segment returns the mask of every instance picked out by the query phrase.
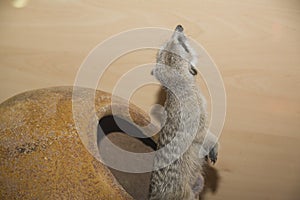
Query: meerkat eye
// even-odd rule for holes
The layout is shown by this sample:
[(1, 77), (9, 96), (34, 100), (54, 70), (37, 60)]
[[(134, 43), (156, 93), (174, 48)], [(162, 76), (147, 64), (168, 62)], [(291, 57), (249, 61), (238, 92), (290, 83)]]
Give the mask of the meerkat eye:
[(198, 72), (197, 72), (196, 68), (192, 65), (190, 65), (189, 70), (190, 73), (195, 76), (195, 74), (196, 76)]
[(189, 53), (189, 51), (186, 45), (181, 37), (180, 38), (179, 36), (178, 41), (187, 53)]

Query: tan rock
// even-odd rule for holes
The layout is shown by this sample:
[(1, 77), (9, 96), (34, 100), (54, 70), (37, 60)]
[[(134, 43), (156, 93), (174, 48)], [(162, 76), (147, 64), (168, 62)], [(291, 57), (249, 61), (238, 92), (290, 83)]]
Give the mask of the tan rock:
[[(26, 92), (13, 97), (0, 104), (0, 199), (122, 199), (133, 199), (119, 184), (105, 165), (96, 159), (99, 155), (96, 138), (98, 120), (102, 117), (107, 115), (111, 115), (111, 95), (101, 91), (95, 91), (90, 89), (76, 88), (76, 95), (74, 95), (72, 102), (73, 87), (55, 87)], [(130, 115), (137, 124), (144, 126), (149, 123), (149, 119), (146, 113), (130, 103)], [(116, 104), (117, 112), (121, 117), (129, 117), (125, 113), (126, 106), (124, 100), (118, 99)], [(86, 131), (87, 135), (79, 135), (78, 130)], [(73, 112), (75, 108), (78, 112), (74, 118)], [(95, 94), (95, 101), (89, 98)], [(95, 107), (96, 115), (92, 112)], [(84, 143), (88, 149), (83, 145)]]

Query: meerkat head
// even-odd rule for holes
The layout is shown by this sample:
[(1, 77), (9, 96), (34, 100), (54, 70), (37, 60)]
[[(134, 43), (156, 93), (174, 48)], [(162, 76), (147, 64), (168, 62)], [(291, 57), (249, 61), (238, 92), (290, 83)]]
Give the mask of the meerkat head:
[(154, 75), (163, 85), (168, 87), (172, 85), (185, 84), (193, 81), (194, 77), (197, 73), (195, 66), (197, 59), (196, 55), (194, 51), (189, 44), (187, 39), (183, 31), (183, 27), (179, 24), (175, 29), (171, 37), (162, 47), (159, 51), (157, 55), (157, 63), (155, 67), (152, 71), (152, 75)]

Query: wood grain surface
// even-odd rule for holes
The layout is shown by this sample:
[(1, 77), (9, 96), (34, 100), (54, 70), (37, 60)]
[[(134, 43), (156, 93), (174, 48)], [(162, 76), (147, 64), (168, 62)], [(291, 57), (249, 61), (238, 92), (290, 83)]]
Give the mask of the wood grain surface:
[[(204, 199), (273, 199), (297, 200), (300, 195), (300, 44), (300, 2), (296, 0), (251, 0), (240, 1), (236, 0), (220, 1), (193, 0), (181, 1), (159, 1), (129, 0), (125, 1), (97, 0), (16, 0), (12, 1), (2, 0), (0, 6), (0, 102), (14, 95), (27, 90), (45, 87), (73, 84), (78, 70), (85, 57), (98, 44), (113, 35), (132, 28), (151, 27), (160, 27), (173, 29), (177, 24), (183, 24), (188, 35), (203, 45), (218, 66), (225, 83), (228, 104), (226, 122), (220, 139), (221, 147), (218, 161), (215, 167), (220, 177), (216, 190), (206, 192)], [(110, 92), (122, 74), (141, 64), (153, 62), (155, 58), (155, 50), (144, 50), (130, 53), (113, 62), (99, 82), (98, 89)], [(132, 95), (132, 102), (148, 111), (153, 103), (157, 103), (159, 85), (148, 85), (139, 89)]]

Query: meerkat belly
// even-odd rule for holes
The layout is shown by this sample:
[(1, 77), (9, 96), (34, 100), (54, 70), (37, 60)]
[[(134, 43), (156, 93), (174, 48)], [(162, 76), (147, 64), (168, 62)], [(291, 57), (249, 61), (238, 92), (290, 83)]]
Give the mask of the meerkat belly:
[(190, 196), (191, 191), (191, 186), (190, 181), (187, 177), (185, 173), (186, 173), (186, 166), (182, 163), (181, 159), (179, 159), (175, 161), (175, 162), (168, 166), (152, 172), (151, 183), (150, 199), (152, 200), (157, 199), (157, 200), (166, 199), (175, 199), (173, 200), (190, 199), (186, 196)]

